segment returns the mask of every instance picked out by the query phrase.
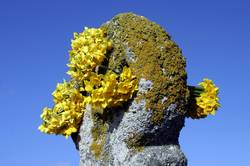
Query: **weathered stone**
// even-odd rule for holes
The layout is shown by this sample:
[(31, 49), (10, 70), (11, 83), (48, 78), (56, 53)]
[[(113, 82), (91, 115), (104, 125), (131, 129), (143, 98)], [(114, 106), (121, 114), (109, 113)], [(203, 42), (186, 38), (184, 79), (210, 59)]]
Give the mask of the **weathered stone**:
[(136, 77), (138, 81), (138, 91), (132, 100), (126, 103), (121, 107), (108, 110), (102, 115), (94, 114), (90, 104), (86, 109), (81, 127), (79, 131), (80, 138), (78, 144), (80, 156), (80, 166), (98, 165), (130, 166), (138, 166), (142, 165), (151, 166), (157, 165), (162, 166), (183, 166), (187, 165), (187, 160), (180, 149), (178, 139), (180, 131), (184, 124), (186, 110), (189, 93), (186, 83), (185, 61), (178, 46), (172, 40), (165, 30), (158, 25), (141, 16), (130, 13), (116, 15), (113, 19), (101, 26), (113, 44), (113, 50), (108, 53), (108, 58), (106, 63), (110, 69), (117, 72), (121, 72), (123, 66), (129, 66)]

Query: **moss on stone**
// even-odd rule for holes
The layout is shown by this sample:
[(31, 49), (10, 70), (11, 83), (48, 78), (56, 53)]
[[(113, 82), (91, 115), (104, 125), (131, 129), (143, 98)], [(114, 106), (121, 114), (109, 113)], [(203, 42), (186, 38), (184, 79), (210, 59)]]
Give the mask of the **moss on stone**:
[(99, 158), (103, 151), (103, 148), (106, 142), (106, 137), (108, 126), (108, 125), (98, 113), (92, 113), (93, 123), (94, 121), (93, 127), (91, 131), (93, 141), (92, 142), (90, 146), (90, 148), (95, 158), (95, 159), (99, 159)]
[[(127, 13), (123, 14), (120, 14), (116, 16), (109, 22), (100, 27), (107, 33), (107, 37), (112, 40), (113, 45), (113, 49), (110, 56), (109, 67), (113, 69), (119, 69), (119, 65), (128, 58), (125, 51), (128, 47), (135, 55), (135, 62), (126, 61), (128, 65), (136, 76), (138, 80), (144, 78), (153, 82), (153, 88), (144, 95), (139, 97), (146, 99), (146, 106), (147, 110), (152, 110), (153, 114), (151, 119), (153, 123), (161, 123), (163, 119), (163, 116), (170, 105), (174, 103), (179, 103), (176, 109), (177, 113), (184, 115), (185, 113), (185, 107), (188, 101), (189, 93), (186, 83), (187, 75), (185, 69), (186, 64), (180, 48), (177, 45), (171, 38), (165, 30), (158, 25), (150, 21), (143, 17), (135, 15), (132, 13)], [(161, 101), (164, 97), (168, 99), (164, 102)]]
[(99, 144), (95, 141), (91, 143), (93, 144), (90, 145), (90, 148), (96, 160), (97, 159), (98, 159), (102, 152), (102, 149), (103, 145)]
[(144, 147), (147, 140), (143, 137), (143, 135), (138, 134), (136, 135), (134, 134), (126, 140), (125, 141), (125, 142), (130, 150), (136, 153), (136, 152), (140, 152), (144, 150)]

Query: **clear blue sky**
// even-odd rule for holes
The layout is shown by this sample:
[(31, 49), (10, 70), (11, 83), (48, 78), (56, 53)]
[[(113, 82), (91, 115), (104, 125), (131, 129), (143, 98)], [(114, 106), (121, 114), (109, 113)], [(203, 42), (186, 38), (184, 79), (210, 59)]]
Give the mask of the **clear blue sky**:
[(207, 1), (193, 0), (184, 1), (178, 0), (172, 1), (162, 0), (58, 0), (0, 0), (0, 69), (1, 73), (0, 84), (0, 91), (1, 117), (0, 124), (1, 128), (0, 137), (0, 166), (77, 166), (79, 158), (71, 139), (66, 140), (64, 137), (41, 134), (37, 129), (41, 121), (39, 117), (43, 106), (53, 106), (51, 94), (57, 83), (68, 77), (65, 73), (67, 69), (68, 52), (73, 32), (80, 32), (84, 26), (93, 27), (98, 27), (118, 13), (131, 11), (137, 14), (142, 15), (158, 23), (166, 29), (183, 50), (183, 54), (187, 59), (188, 83), (195, 85), (205, 77), (211, 78), (220, 88), (221, 108), (216, 115), (203, 120), (187, 120), (180, 137), (180, 144), (189, 161), (189, 166), (221, 166), (250, 165), (250, 79), (250, 2), (246, 0), (211, 0)]

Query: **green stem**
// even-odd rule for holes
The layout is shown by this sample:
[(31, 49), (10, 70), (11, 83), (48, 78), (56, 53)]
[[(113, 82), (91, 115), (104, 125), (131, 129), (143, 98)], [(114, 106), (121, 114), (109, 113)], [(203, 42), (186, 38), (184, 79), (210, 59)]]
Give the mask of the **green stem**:
[(188, 88), (191, 94), (190, 95), (195, 97), (199, 97), (201, 93), (205, 92), (204, 91), (204, 89), (200, 87), (194, 86), (188, 86)]

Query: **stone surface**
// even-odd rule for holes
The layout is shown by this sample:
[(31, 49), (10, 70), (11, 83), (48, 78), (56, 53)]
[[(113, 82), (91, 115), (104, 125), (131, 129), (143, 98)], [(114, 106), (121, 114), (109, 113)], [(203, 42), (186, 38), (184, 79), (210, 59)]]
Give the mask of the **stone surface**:
[(106, 114), (100, 115), (94, 115), (90, 104), (88, 105), (84, 114), (83, 121), (78, 134), (79, 139), (76, 143), (79, 148), (81, 166), (101, 165), (128, 166), (183, 166), (187, 165), (187, 160), (180, 148), (178, 140), (180, 131), (184, 125), (187, 103), (189, 96), (189, 92), (186, 83), (185, 61), (178, 46), (173, 42), (167, 32), (158, 25), (141, 16), (138, 16), (132, 13), (124, 13), (116, 16), (111, 20), (101, 26), (113, 44), (113, 50), (108, 53), (107, 63), (109, 68), (115, 71), (120, 72), (123, 66), (129, 66), (138, 80), (138, 91), (132, 100), (126, 103), (122, 107), (106, 110)]

